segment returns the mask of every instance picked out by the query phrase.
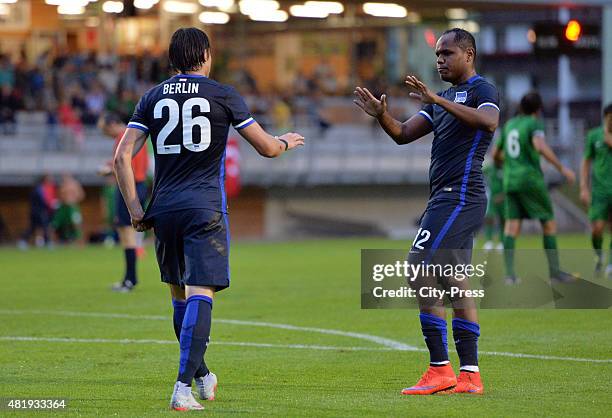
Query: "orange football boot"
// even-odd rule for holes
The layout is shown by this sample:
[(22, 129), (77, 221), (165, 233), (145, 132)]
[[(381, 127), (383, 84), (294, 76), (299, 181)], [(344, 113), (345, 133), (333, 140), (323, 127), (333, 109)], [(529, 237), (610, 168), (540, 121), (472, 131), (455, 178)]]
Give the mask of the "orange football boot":
[(457, 393), (484, 394), (484, 389), (479, 372), (473, 372), (461, 371), (457, 379), (457, 383), (454, 392)]
[(457, 384), (457, 379), (451, 366), (450, 363), (443, 366), (436, 367), (430, 366), (415, 386), (403, 389), (401, 393), (404, 395), (428, 395), (454, 388)]

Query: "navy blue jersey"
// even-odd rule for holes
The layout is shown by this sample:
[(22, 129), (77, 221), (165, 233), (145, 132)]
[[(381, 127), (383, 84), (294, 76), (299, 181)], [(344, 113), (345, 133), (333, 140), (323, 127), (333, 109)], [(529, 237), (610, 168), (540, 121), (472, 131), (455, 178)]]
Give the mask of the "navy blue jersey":
[[(429, 174), (430, 180), (430, 199), (436, 198), (447, 198), (463, 202), (470, 201), (474, 202), (485, 200), (485, 183), (482, 173), (482, 164), (493, 134), (472, 128), (464, 124), (440, 106), (428, 104), (420, 112), (433, 126), (434, 138), (431, 151), (431, 162)], [(464, 82), (437, 94), (451, 101), (475, 108), (490, 106), (499, 110), (499, 97), (496, 87), (481, 77), (477, 75)]]
[(154, 185), (151, 200), (146, 212), (146, 219), (161, 213), (195, 208), (212, 210), (225, 213), (227, 209), (224, 187), (224, 165), (226, 144), (230, 124), (237, 129), (245, 128), (254, 122), (244, 101), (234, 88), (222, 84), (203, 76), (179, 74), (167, 80), (148, 91), (140, 100), (127, 127), (140, 129), (149, 134), (153, 144), (155, 159), (155, 170)]

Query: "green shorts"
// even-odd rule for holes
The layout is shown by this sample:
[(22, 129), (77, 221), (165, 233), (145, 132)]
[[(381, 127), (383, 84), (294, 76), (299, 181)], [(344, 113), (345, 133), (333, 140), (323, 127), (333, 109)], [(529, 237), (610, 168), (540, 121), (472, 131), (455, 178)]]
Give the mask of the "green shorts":
[(82, 218), (80, 210), (77, 205), (71, 205), (61, 204), (59, 208), (56, 211), (53, 218), (52, 225), (56, 231), (60, 240), (63, 241), (71, 241), (80, 238), (81, 231), (80, 230), (80, 226), (82, 222)]
[(612, 195), (608, 195), (598, 194), (593, 193), (592, 195), (591, 204), (589, 208), (588, 214), (590, 221), (602, 220), (607, 221), (612, 219)]
[(537, 219), (541, 221), (548, 221), (554, 219), (553, 207), (547, 189), (539, 186), (534, 186), (520, 192), (507, 192), (505, 202), (504, 213), (506, 219)]

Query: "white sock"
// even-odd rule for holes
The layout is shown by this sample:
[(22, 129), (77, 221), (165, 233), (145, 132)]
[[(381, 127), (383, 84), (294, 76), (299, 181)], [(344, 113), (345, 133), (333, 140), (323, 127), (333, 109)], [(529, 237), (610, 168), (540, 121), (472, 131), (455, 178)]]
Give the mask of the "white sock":
[(177, 381), (175, 385), (175, 390), (176, 390), (178, 394), (185, 395), (187, 395), (191, 393), (191, 387), (184, 383), (179, 381)]
[(462, 366), (460, 367), (460, 371), (478, 372), (479, 372), (479, 368), (478, 366), (474, 366), (466, 365), (467, 366)]

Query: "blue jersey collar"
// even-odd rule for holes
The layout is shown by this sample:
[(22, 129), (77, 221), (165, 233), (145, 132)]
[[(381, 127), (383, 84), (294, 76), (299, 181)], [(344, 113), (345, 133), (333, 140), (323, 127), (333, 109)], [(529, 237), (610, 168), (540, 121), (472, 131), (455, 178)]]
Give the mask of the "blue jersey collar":
[(194, 74), (183, 74), (181, 73), (176, 75), (173, 77), (188, 78), (207, 78), (206, 76)]
[(479, 76), (481, 75), (476, 74), (475, 75), (468, 79), (467, 82), (468, 84), (472, 84), (475, 81), (483, 77)]

